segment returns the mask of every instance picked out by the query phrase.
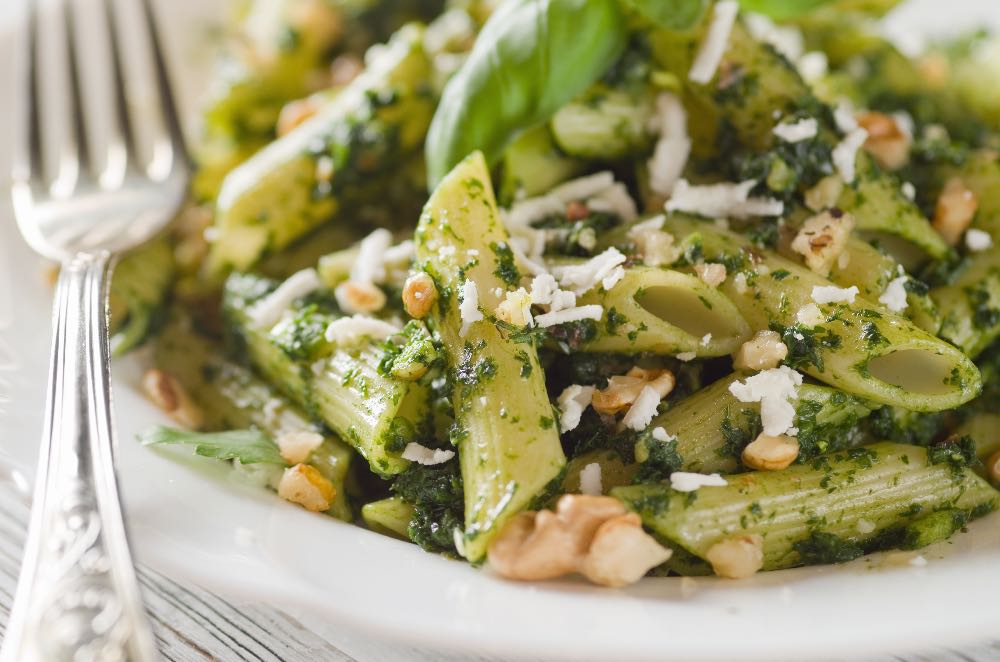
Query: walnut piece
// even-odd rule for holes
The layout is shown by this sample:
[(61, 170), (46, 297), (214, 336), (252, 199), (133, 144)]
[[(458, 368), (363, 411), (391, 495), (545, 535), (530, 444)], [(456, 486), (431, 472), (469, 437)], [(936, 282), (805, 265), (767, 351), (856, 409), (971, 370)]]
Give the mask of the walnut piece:
[(748, 468), (756, 470), (775, 471), (787, 468), (798, 456), (800, 448), (796, 437), (784, 435), (771, 436), (761, 433), (756, 439), (745, 447), (742, 453), (742, 461)]
[(957, 245), (963, 234), (967, 230), (971, 223), (978, 207), (978, 201), (975, 195), (964, 183), (959, 177), (952, 177), (945, 185), (937, 200), (933, 224), (934, 229), (943, 237), (948, 244), (953, 246)]
[(347, 313), (372, 313), (380, 310), (386, 305), (386, 297), (383, 291), (373, 283), (352, 281), (348, 280), (338, 285), (334, 291), (335, 299), (342, 310)]
[(642, 530), (640, 516), (626, 511), (622, 503), (612, 497), (581, 495), (564, 495), (558, 500), (555, 511), (522, 512), (512, 518), (489, 546), (488, 555), (490, 564), (498, 573), (507, 578), (531, 581), (553, 578), (579, 571), (592, 582), (607, 586), (623, 586), (639, 580), (649, 569), (666, 561), (672, 554)]
[(763, 539), (758, 535), (737, 535), (721, 540), (710, 547), (706, 554), (706, 558), (712, 566), (715, 573), (722, 577), (737, 579), (747, 578), (753, 575), (763, 567)]
[(330, 509), (336, 494), (336, 490), (333, 484), (314, 467), (300, 463), (285, 470), (278, 486), (278, 492), (279, 496), (291, 502), (296, 503), (313, 512), (322, 512)]
[(760, 330), (751, 340), (744, 342), (734, 356), (734, 368), (738, 370), (753, 370), (757, 371), (775, 368), (787, 356), (788, 348), (783, 342), (780, 334), (771, 330)]
[(591, 404), (595, 410), (602, 414), (613, 415), (630, 408), (639, 396), (645, 386), (651, 386), (657, 391), (661, 399), (666, 397), (674, 388), (676, 381), (673, 373), (668, 370), (648, 370), (633, 366), (625, 375), (619, 375), (609, 378), (607, 388), (594, 392)]
[(858, 124), (867, 131), (868, 136), (863, 148), (870, 153), (881, 166), (889, 170), (897, 170), (908, 162), (912, 138), (900, 126), (896, 119), (889, 115), (873, 111), (857, 114)]
[(727, 276), (727, 271), (725, 265), (718, 263), (699, 263), (694, 266), (694, 270), (699, 278), (705, 283), (711, 287), (716, 288), (724, 282)]
[(804, 256), (806, 265), (813, 271), (824, 276), (828, 275), (832, 266), (844, 250), (855, 223), (853, 216), (832, 208), (806, 220), (790, 245), (792, 250)]
[(311, 453), (323, 443), (323, 436), (313, 430), (294, 430), (280, 433), (276, 437), (275, 441), (283, 458), (291, 464), (298, 464), (306, 461)]
[(438, 293), (434, 282), (431, 276), (424, 272), (419, 272), (408, 277), (404, 284), (402, 298), (405, 311), (412, 317), (416, 319), (423, 319), (431, 310), (438, 297)]
[(199, 429), (203, 423), (203, 415), (199, 407), (194, 403), (178, 380), (171, 375), (159, 369), (150, 369), (144, 375), (141, 382), (142, 389), (150, 400), (179, 424), (189, 429)]

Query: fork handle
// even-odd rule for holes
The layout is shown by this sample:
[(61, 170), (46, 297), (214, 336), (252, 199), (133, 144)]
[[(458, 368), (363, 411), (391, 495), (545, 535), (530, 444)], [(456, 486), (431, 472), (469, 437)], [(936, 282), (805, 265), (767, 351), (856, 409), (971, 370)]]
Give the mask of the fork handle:
[(110, 262), (108, 253), (79, 254), (62, 265), (55, 296), (49, 386), (32, 513), (22, 569), (2, 657), (3, 662), (58, 662), (64, 660), (133, 660), (143, 662), (157, 659), (153, 636), (146, 619), (126, 537), (113, 461), (114, 441), (111, 406), (107, 303)]

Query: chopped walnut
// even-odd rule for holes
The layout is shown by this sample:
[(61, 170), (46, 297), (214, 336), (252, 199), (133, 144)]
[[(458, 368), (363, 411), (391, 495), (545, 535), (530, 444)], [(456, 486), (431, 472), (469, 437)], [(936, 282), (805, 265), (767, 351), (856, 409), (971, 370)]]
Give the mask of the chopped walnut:
[(964, 183), (959, 177), (952, 177), (945, 185), (937, 201), (933, 222), (933, 226), (949, 245), (956, 246), (963, 234), (969, 227), (975, 215), (978, 205), (978, 201), (975, 195)]
[(344, 312), (352, 314), (357, 313), (372, 313), (380, 310), (386, 305), (386, 297), (384, 293), (379, 287), (372, 283), (352, 281), (348, 280), (340, 284), (335, 288), (334, 293), (338, 305)]
[(620, 587), (634, 583), (643, 577), (650, 568), (657, 566), (669, 559), (672, 553), (643, 531), (640, 517), (634, 513), (627, 513), (608, 520), (602, 523), (595, 533), (588, 553), (584, 558), (579, 571), (592, 582), (603, 586)]
[(353, 54), (343, 54), (336, 57), (332, 62), (330, 66), (330, 85), (336, 87), (347, 85), (364, 70), (364, 65), (361, 59), (357, 56)]
[(645, 387), (650, 386), (656, 390), (661, 399), (666, 397), (674, 388), (676, 381), (673, 373), (668, 370), (647, 370), (637, 367), (633, 367), (624, 375), (619, 375), (609, 378), (607, 387), (602, 390), (595, 391), (592, 398), (592, 407), (601, 414), (613, 415), (630, 408)]
[(151, 369), (144, 374), (141, 384), (144, 391), (150, 400), (178, 423), (189, 429), (199, 429), (203, 423), (203, 415), (200, 409), (191, 399), (179, 381), (169, 374), (159, 369)]
[(770, 330), (761, 330), (751, 340), (744, 342), (734, 356), (734, 368), (738, 370), (765, 370), (777, 367), (780, 362), (787, 356), (788, 349), (777, 332)]
[(705, 557), (713, 567), (713, 570), (718, 576), (735, 579), (747, 578), (753, 575), (763, 567), (763, 539), (758, 535), (735, 535), (718, 542), (711, 546), (707, 552)]
[(434, 282), (431, 276), (424, 272), (419, 272), (408, 277), (403, 287), (402, 298), (405, 311), (412, 317), (416, 319), (423, 319), (430, 311), (439, 296)]
[(609, 586), (623, 586), (637, 581), (651, 568), (667, 560), (671, 553), (642, 530), (640, 517), (627, 512), (621, 502), (609, 496), (565, 495), (559, 499), (555, 511), (523, 512), (513, 517), (489, 546), (488, 554), (489, 562), (498, 573), (507, 578), (532, 581), (552, 578), (579, 571), (594, 583)]
[(506, 292), (505, 298), (499, 303), (495, 311), (496, 318), (513, 325), (520, 327), (530, 324), (533, 320), (531, 312), (531, 295), (523, 288), (517, 289), (519, 290)]
[(680, 248), (676, 245), (674, 236), (667, 232), (650, 228), (646, 228), (633, 232), (629, 235), (635, 243), (638, 251), (643, 261), (647, 266), (656, 267), (671, 265), (679, 259), (681, 252)]
[(804, 256), (806, 265), (813, 271), (824, 276), (828, 275), (831, 268), (845, 248), (854, 225), (854, 216), (832, 208), (806, 220), (790, 245), (792, 250)]
[(776, 471), (786, 469), (798, 456), (800, 448), (796, 437), (784, 435), (771, 436), (761, 433), (756, 439), (745, 447), (742, 453), (742, 460), (744, 465), (751, 469), (765, 471)]
[(985, 463), (985, 467), (990, 480), (996, 485), (1000, 485), (1000, 451), (997, 451), (990, 456)]
[(276, 126), (276, 132), (279, 137), (286, 135), (299, 126), (314, 116), (320, 108), (320, 101), (315, 97), (311, 96), (305, 98), (291, 101), (285, 104), (280, 111)]
[(306, 461), (311, 453), (323, 443), (323, 436), (312, 430), (295, 430), (281, 433), (277, 435), (275, 440), (282, 457), (291, 464), (298, 464)]
[(908, 162), (912, 137), (905, 132), (894, 117), (883, 113), (871, 111), (858, 114), (856, 118), (859, 125), (867, 131), (868, 137), (864, 145), (865, 150), (869, 152), (882, 167), (891, 170), (897, 170)]
[(835, 206), (843, 191), (844, 185), (843, 179), (838, 175), (835, 174), (824, 177), (815, 185), (806, 191), (804, 195), (805, 204), (811, 210), (815, 212), (820, 212)]
[(724, 282), (727, 276), (727, 271), (725, 265), (718, 263), (697, 263), (694, 267), (697, 276), (704, 282), (711, 287), (716, 288)]
[(567, 221), (574, 222), (582, 220), (586, 218), (590, 215), (590, 211), (588, 207), (584, 202), (578, 201), (572, 201), (567, 204), (566, 211)]
[(291, 502), (296, 503), (313, 512), (322, 512), (328, 510), (331, 506), (336, 493), (334, 485), (315, 468), (305, 464), (298, 464), (286, 469), (278, 485), (278, 492), (279, 496)]
[(933, 88), (938, 89), (942, 87), (948, 82), (950, 75), (950, 66), (947, 58), (942, 52), (930, 52), (919, 58), (917, 62), (917, 67), (922, 80)]

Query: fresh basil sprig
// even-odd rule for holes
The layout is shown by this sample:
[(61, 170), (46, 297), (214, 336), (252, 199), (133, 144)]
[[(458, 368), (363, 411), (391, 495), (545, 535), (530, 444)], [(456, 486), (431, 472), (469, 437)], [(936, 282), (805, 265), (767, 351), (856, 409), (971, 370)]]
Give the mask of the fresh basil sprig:
[(202, 456), (226, 460), (237, 460), (245, 464), (263, 463), (287, 466), (287, 462), (282, 457), (275, 442), (265, 433), (257, 429), (236, 430), (209, 433), (184, 430), (160, 425), (148, 429), (138, 435), (138, 440), (144, 445), (154, 445), (165, 444), (193, 446), (196, 453)]
[(609, 68), (624, 50), (629, 35), (620, 0), (507, 0), (487, 21), (466, 61), (445, 87), (427, 137), (425, 151), (429, 183), (432, 189), (453, 166), (476, 149), (483, 151), (490, 163), (495, 163), (506, 146), (520, 131), (546, 120), (557, 110), (580, 94)]

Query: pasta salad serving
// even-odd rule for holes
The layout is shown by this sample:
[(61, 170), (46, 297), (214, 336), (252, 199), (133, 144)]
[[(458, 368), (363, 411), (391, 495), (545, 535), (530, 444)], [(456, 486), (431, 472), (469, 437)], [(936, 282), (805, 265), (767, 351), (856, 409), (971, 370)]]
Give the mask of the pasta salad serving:
[(894, 0), (767, 1), (533, 0), (277, 0), (236, 6), (194, 154), (197, 170), (190, 203), (166, 235), (123, 258), (111, 289), (117, 352), (148, 343), (154, 365), (141, 380), (144, 392), (178, 424), (150, 427), (138, 440), (167, 454), (187, 450), (231, 464), (237, 475), (303, 507), (524, 581), (578, 574), (601, 586), (624, 586), (649, 575), (714, 575), (734, 579), (794, 566), (845, 562), (882, 549), (916, 550), (951, 537), (997, 507), (1000, 496), (1000, 247), (1000, 101), (995, 39), (979, 33), (905, 54), (881, 35), (879, 22)]

